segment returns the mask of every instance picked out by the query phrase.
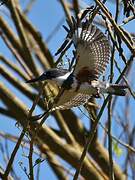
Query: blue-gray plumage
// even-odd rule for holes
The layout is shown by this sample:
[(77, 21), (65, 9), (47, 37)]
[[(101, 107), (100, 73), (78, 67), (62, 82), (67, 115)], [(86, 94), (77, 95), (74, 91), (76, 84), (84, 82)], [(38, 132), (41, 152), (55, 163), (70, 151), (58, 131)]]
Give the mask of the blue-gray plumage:
[(39, 81), (49, 80), (53, 79), (52, 80), (60, 77), (66, 75), (64, 74), (69, 73), (69, 71), (65, 69), (53, 68), (51, 70), (47, 70), (40, 76), (34, 79), (32, 79), (25, 82), (27, 83), (31, 83)]

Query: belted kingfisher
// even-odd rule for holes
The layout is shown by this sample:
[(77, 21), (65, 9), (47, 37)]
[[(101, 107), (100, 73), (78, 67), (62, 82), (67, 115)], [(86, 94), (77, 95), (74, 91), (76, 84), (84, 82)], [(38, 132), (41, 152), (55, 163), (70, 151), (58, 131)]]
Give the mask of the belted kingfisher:
[[(78, 26), (74, 19), (72, 29), (65, 28), (68, 32), (68, 41), (70, 39), (73, 43), (75, 47), (75, 52), (76, 62), (74, 70), (69, 71), (65, 69), (54, 68), (46, 71), (40, 76), (34, 79), (26, 81), (28, 83), (32, 83), (45, 80), (54, 82), (58, 84), (61, 88), (61, 89), (55, 101), (53, 106), (50, 111), (70, 109), (70, 108), (82, 105), (86, 103), (91, 97), (100, 97), (100, 94), (108, 93), (109, 94), (121, 96), (125, 96), (127, 86), (123, 85), (113, 84), (99, 80), (99, 76), (103, 74), (110, 59), (111, 53), (110, 43), (107, 38), (95, 25), (91, 24), (88, 20), (80, 22)], [(67, 40), (64, 46), (63, 44), (62, 47), (66, 46)], [(58, 54), (60, 50), (56, 53)]]

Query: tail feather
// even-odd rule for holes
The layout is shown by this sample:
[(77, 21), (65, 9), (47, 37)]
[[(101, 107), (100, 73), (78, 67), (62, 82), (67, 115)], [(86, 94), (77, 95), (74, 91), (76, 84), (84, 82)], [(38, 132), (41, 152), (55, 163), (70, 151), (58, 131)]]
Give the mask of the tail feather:
[(109, 89), (107, 89), (109, 94), (112, 94), (120, 96), (125, 96), (127, 92), (126, 89), (129, 87), (125, 85), (112, 84), (107, 88)]

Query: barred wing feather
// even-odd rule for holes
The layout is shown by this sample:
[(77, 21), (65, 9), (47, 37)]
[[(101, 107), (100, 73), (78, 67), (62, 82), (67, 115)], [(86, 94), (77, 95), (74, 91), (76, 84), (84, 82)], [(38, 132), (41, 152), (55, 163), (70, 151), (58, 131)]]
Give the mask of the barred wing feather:
[(82, 105), (83, 105), (87, 102), (90, 97), (90, 96), (86, 94), (78, 93), (72, 91), (66, 90), (64, 90), (63, 93), (58, 96), (52, 109), (51, 110), (51, 111), (60, 110), (71, 109), (69, 108), (76, 107)]
[(82, 24), (82, 27), (77, 30), (79, 32), (75, 33), (75, 37), (76, 36), (74, 39), (76, 38), (76, 43), (75, 41), (76, 47), (77, 60), (74, 72), (77, 74), (82, 68), (87, 67), (94, 72), (96, 77), (98, 78), (105, 70), (108, 62), (109, 62), (111, 50), (110, 51), (110, 46), (109, 42), (107, 38), (95, 25), (89, 24)]

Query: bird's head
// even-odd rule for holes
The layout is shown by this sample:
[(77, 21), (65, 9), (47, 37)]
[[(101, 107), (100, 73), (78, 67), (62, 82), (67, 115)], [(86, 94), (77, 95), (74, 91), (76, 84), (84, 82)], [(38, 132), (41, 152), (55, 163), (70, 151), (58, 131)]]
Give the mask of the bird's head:
[(40, 76), (34, 79), (29, 80), (25, 83), (32, 83), (41, 81), (45, 81), (46, 80), (51, 82), (55, 82), (59, 85), (60, 85), (62, 84), (64, 80), (66, 80), (71, 73), (72, 72), (67, 71), (69, 70), (63, 69), (54, 68), (47, 70)]

